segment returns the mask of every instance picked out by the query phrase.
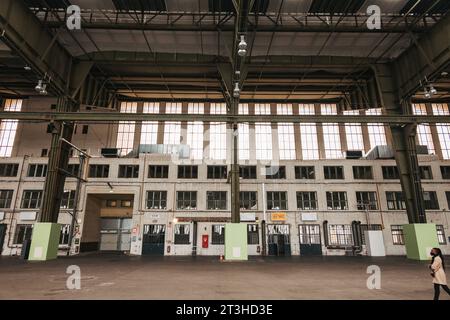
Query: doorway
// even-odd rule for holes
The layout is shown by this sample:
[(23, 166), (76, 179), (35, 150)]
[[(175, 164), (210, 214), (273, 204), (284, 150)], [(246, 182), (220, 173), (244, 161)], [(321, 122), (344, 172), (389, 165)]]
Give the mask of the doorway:
[(134, 194), (121, 194), (109, 193), (107, 194), (88, 194), (87, 196), (81, 241), (80, 252), (95, 251), (129, 251), (131, 246), (131, 235), (133, 211)]
[(1, 254), (3, 249), (4, 241), (6, 234), (7, 225), (5, 224), (0, 224), (0, 256)]
[(298, 226), (299, 228), (300, 255), (304, 256), (313, 255), (322, 255), (321, 237), (320, 232), (320, 225), (310, 225), (304, 224)]
[(268, 224), (268, 254), (275, 256), (291, 256), (290, 235), (290, 226), (285, 224)]
[(143, 234), (142, 255), (164, 255), (165, 233), (166, 229), (166, 225), (156, 224), (148, 224), (144, 225)]

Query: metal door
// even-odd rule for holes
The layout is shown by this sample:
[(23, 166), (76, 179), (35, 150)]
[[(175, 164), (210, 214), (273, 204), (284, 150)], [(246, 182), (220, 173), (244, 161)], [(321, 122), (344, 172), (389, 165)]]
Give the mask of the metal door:
[(304, 224), (299, 226), (299, 231), (300, 253), (302, 255), (322, 255), (321, 237), (320, 232), (320, 225), (308, 225)]
[(142, 255), (164, 255), (165, 233), (166, 226), (158, 224), (151, 224), (149, 225), (144, 225), (143, 236)]
[(101, 222), (101, 234), (100, 251), (129, 251), (131, 243), (130, 241), (131, 227), (131, 219), (111, 218), (103, 218)]
[(5, 224), (0, 224), (0, 256), (1, 254), (3, 249), (4, 239), (5, 238), (7, 225)]
[(290, 237), (290, 226), (285, 224), (267, 224), (268, 233), (267, 231), (268, 237), (268, 255), (285, 256), (291, 256)]

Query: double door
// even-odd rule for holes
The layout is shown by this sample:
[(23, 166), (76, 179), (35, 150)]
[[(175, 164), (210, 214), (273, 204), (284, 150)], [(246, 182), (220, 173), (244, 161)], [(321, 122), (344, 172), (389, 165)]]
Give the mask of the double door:
[(149, 224), (144, 226), (143, 232), (142, 255), (164, 255), (165, 234), (166, 230), (166, 226), (159, 224)]
[(300, 255), (322, 255), (321, 237), (320, 232), (320, 225), (312, 225), (304, 224), (299, 226), (299, 233), (300, 251)]

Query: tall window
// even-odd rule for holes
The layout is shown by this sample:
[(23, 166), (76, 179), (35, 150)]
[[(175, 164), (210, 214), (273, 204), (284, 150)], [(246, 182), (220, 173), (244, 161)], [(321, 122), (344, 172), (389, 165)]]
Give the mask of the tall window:
[(174, 229), (174, 244), (190, 244), (190, 225), (188, 224), (175, 224)]
[(24, 209), (39, 209), (41, 204), (42, 194), (42, 190), (24, 190), (22, 195), (21, 208)]
[(267, 210), (287, 210), (287, 192), (267, 192)]
[[(255, 126), (256, 148), (256, 160), (272, 160), (272, 131), (270, 123), (256, 123)], [(270, 104), (255, 104), (255, 115), (270, 115)]]
[(350, 225), (330, 225), (329, 228), (329, 239), (330, 245), (341, 246), (353, 245), (353, 239), (351, 227)]
[[(142, 121), (140, 144), (157, 144), (158, 125), (158, 121)], [(159, 114), (159, 103), (144, 103), (143, 108), (143, 114)]]
[[(438, 133), (439, 141), (441, 146), (442, 154), (444, 159), (450, 159), (450, 125), (446, 124), (436, 124), (436, 128)], [(439, 116), (441, 115), (446, 116), (450, 115), (449, 109), (447, 104), (432, 104), (433, 115)]]
[(257, 210), (257, 192), (249, 191), (241, 191), (239, 196), (240, 202), (240, 209), (243, 210)]
[(442, 225), (436, 225), (438, 240), (439, 244), (442, 245), (446, 245), (447, 243), (446, 239), (445, 234), (444, 226)]
[(197, 208), (197, 192), (195, 191), (177, 191), (177, 209), (180, 210), (196, 210)]
[(404, 239), (403, 226), (401, 225), (391, 225), (391, 232), (393, 240), (393, 244), (396, 245), (404, 245)]
[[(317, 128), (315, 123), (300, 123), (300, 132), (302, 151), (302, 156), (303, 160), (314, 160), (319, 159), (319, 152), (317, 134)], [(313, 104), (299, 104), (299, 115), (314, 115), (315, 113)]]
[[(294, 125), (293, 123), (278, 123), (278, 131), (279, 153), (279, 160), (295, 160), (296, 158), (295, 148)], [(292, 115), (293, 113), (292, 104), (277, 104), (277, 115)]]
[[(435, 154), (435, 149), (431, 132), (430, 125), (428, 124), (421, 124), (417, 126), (417, 133), (418, 141), (420, 145), (425, 145), (431, 153)], [(424, 104), (413, 104), (412, 107), (412, 111), (414, 115), (427, 115), (426, 105)]]
[(405, 210), (406, 208), (406, 204), (402, 192), (386, 192), (386, 197), (388, 210)]
[[(385, 129), (384, 125), (381, 123), (371, 123), (369, 124), (368, 125), (368, 132), (369, 136), (370, 148), (374, 148), (376, 146), (387, 145)], [(381, 109), (368, 109), (370, 110), (366, 110), (366, 115), (382, 115), (382, 113)]]
[(10, 208), (14, 191), (15, 190), (0, 190), (0, 207), (1, 209)]
[[(325, 158), (330, 159), (342, 158), (342, 153), (340, 140), (339, 127), (337, 123), (323, 123), (323, 133), (325, 152)], [(337, 115), (337, 106), (333, 104), (321, 104), (321, 115)]]
[[(350, 150), (364, 150), (364, 143), (361, 123), (346, 123), (345, 126), (346, 137), (347, 143), (347, 149)], [(348, 111), (344, 111), (344, 115), (359, 115), (359, 111), (357, 110), (346, 110)]]
[(326, 192), (327, 206), (328, 210), (348, 210), (347, 192)]
[[(250, 156), (249, 135), (249, 124), (247, 123), (239, 123), (238, 126), (239, 140), (238, 138), (239, 152), (239, 159), (242, 160), (248, 160)], [(239, 114), (244, 115), (248, 115), (249, 113), (248, 108), (248, 104), (239, 104)]]
[(225, 236), (225, 225), (212, 225), (212, 229), (211, 242), (212, 245), (222, 245), (224, 244)]
[(156, 209), (163, 210), (167, 208), (167, 191), (147, 191), (147, 209)]
[[(187, 143), (190, 147), (190, 151), (191, 159), (196, 159), (198, 160), (203, 158), (203, 122), (196, 121), (194, 122), (188, 122), (187, 127)], [(188, 114), (204, 114), (204, 103), (188, 103)]]
[[(169, 145), (176, 145), (180, 144), (181, 128), (181, 122), (165, 122), (164, 127), (164, 144)], [(166, 114), (182, 114), (182, 103), (166, 103)]]
[[(15, 138), (18, 124), (18, 120), (2, 120), (0, 123), (0, 157), (10, 157), (12, 153)], [(6, 99), (4, 109), (5, 112), (17, 112), (21, 111), (22, 105), (22, 100)]]
[[(216, 122), (211, 122), (210, 125), (210, 134), (209, 157), (210, 159), (219, 160), (225, 160), (226, 158), (227, 145), (226, 132), (226, 123)], [(222, 103), (211, 103), (210, 114), (226, 114), (226, 104)]]
[[(117, 143), (116, 146), (120, 151), (120, 155), (125, 155), (132, 151), (134, 143), (135, 123), (134, 121), (120, 121), (118, 127)], [(120, 109), (120, 113), (137, 113), (137, 102), (122, 102)]]
[(70, 209), (74, 208), (74, 204), (75, 200), (76, 192), (75, 190), (65, 190), (62, 197), (60, 207), (62, 209)]

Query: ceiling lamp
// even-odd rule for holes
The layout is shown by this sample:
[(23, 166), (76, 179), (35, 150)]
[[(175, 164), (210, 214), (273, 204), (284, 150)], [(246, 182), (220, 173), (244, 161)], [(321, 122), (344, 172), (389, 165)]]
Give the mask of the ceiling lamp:
[(430, 99), (432, 95), (430, 91), (426, 88), (424, 90), (424, 96), (426, 99)]
[(430, 90), (429, 90), (431, 94), (432, 95), (433, 95), (437, 94), (437, 90), (435, 89), (433, 85), (430, 85)]
[(240, 91), (239, 84), (237, 81), (235, 84), (235, 87), (233, 91), (233, 97), (235, 98), (239, 98), (240, 96)]
[(245, 40), (245, 36), (243, 35), (241, 35), (241, 39), (238, 45), (238, 55), (242, 57), (244, 57), (247, 53), (247, 42)]
[(42, 95), (47, 95), (48, 93), (46, 89), (47, 85), (48, 84), (43, 84), (42, 86), (42, 90), (38, 92)]
[(37, 86), (36, 84), (35, 90), (40, 93), (42, 91), (43, 87), (43, 80), (39, 80)]

